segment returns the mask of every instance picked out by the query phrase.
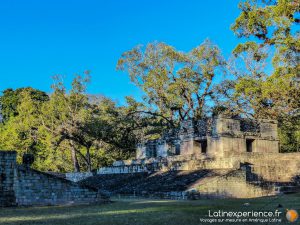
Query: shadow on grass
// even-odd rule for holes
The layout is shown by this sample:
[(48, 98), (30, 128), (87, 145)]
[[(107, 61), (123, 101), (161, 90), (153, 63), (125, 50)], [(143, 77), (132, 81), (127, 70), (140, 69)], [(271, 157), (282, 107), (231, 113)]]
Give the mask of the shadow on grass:
[[(164, 224), (171, 225), (188, 224), (192, 225), (200, 223), (199, 219), (207, 217), (209, 210), (214, 210), (223, 209), (236, 211), (239, 210), (258, 210), (271, 201), (273, 202), (264, 209), (275, 209), (279, 203), (285, 207), (297, 209), (296, 210), (300, 208), (300, 195), (289, 195), (279, 198), (273, 197), (254, 199), (236, 199), (185, 201), (163, 200), (131, 200), (114, 202), (110, 204), (94, 205), (68, 206), (44, 207), (18, 208), (4, 208), (0, 209), (0, 224), (3, 225), (94, 225), (101, 224), (110, 225), (110, 224), (117, 225), (121, 224), (140, 225), (156, 225)], [(250, 203), (250, 206), (246, 207), (242, 204), (246, 202)]]
[(196, 224), (199, 220), (199, 212), (207, 211), (204, 206), (194, 207), (191, 212), (191, 207), (186, 204), (181, 205), (167, 204), (161, 204), (152, 201), (138, 204), (136, 202), (117, 202), (107, 205), (78, 206), (45, 207), (24, 208), (10, 209), (6, 209), (0, 212), (0, 224), (7, 225), (17, 224), (21, 225), (44, 224), (58, 225), (62, 224), (64, 225), (71, 224), (73, 225), (106, 224), (168, 224), (170, 220), (174, 220), (177, 222), (171, 224), (183, 224), (181, 223)]

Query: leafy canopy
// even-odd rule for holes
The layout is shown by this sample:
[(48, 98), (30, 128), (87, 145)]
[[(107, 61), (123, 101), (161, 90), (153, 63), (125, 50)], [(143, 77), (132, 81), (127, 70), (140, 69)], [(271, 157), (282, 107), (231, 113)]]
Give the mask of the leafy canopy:
[(218, 47), (207, 40), (205, 42), (187, 53), (182, 52), (177, 50), (173, 47), (164, 43), (156, 42), (148, 44), (146, 47), (138, 46), (129, 51), (123, 53), (117, 64), (118, 69), (127, 71), (132, 81), (146, 93), (145, 102), (150, 105), (150, 111), (164, 116), (164, 119), (168, 119), (168, 122), (176, 122), (190, 118), (198, 119), (205, 116), (205, 109), (208, 105), (207, 102), (214, 96), (213, 85), (216, 80), (221, 79), (225, 62)]

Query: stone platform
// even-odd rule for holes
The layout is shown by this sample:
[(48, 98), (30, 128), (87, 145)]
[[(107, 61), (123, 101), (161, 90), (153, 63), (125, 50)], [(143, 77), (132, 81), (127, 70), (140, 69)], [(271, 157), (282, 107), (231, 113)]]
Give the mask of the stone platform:
[(99, 168), (98, 175), (79, 181), (83, 184), (87, 184), (97, 188), (101, 188), (114, 194), (131, 194), (147, 196), (159, 196), (164, 197), (184, 196), (187, 198), (224, 198), (228, 197), (233, 198), (248, 198), (272, 195), (300, 190), (300, 153), (244, 153), (236, 155), (231, 154), (221, 157), (209, 157), (203, 154), (184, 156), (176, 156), (161, 158), (153, 158), (141, 160), (136, 160), (116, 161), (112, 167)]

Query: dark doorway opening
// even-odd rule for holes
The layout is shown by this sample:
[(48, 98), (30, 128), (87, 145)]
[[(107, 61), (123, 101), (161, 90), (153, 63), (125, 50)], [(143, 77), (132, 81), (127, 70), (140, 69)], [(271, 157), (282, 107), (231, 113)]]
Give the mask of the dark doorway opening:
[(181, 145), (177, 144), (175, 146), (175, 155), (180, 155), (180, 146)]
[(146, 147), (148, 148), (147, 149), (146, 154), (147, 158), (156, 157), (157, 157), (157, 150), (155, 145), (150, 145)]
[(201, 153), (207, 153), (207, 140), (200, 140), (199, 142), (201, 149)]
[(155, 146), (152, 150), (152, 157), (156, 158), (157, 156), (157, 150)]
[(246, 151), (249, 152), (253, 152), (253, 147), (254, 139), (246, 139)]

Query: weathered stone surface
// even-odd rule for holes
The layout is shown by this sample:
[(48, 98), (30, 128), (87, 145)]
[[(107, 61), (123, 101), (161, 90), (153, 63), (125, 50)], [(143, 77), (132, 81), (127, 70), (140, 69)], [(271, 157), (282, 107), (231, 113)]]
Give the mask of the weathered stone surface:
[(77, 182), (81, 180), (85, 179), (91, 176), (93, 176), (93, 173), (91, 172), (75, 172), (71, 173), (66, 173), (65, 175), (65, 179), (75, 182)]
[[(113, 166), (108, 168), (101, 168), (98, 172), (98, 176), (89, 178), (92, 180), (103, 179), (110, 183), (110, 185), (107, 191), (124, 194), (135, 194), (152, 197), (173, 198), (185, 198), (189, 199), (206, 198), (223, 198), (227, 197), (242, 198), (247, 198), (274, 195), (281, 191), (292, 190), (299, 190), (300, 184), (300, 153), (291, 153), (285, 154), (281, 153), (243, 152), (235, 151), (219, 157), (210, 157), (203, 155), (181, 155), (162, 158), (129, 161), (124, 161), (117, 166)], [(132, 180), (121, 181), (120, 177), (128, 177), (132, 177)], [(187, 174), (192, 174), (196, 180), (184, 178), (191, 176)], [(204, 171), (211, 171), (204, 176), (200, 174)], [(165, 174), (165, 179), (160, 179), (160, 174)], [(120, 188), (114, 189), (117, 182)], [(142, 179), (137, 179), (136, 176), (140, 177), (144, 174)], [(123, 191), (122, 187), (126, 187), (126, 191)], [(173, 178), (176, 173), (177, 179)], [(183, 188), (184, 182), (187, 186)], [(140, 170), (134, 169), (135, 168), (140, 168)], [(107, 188), (105, 184), (102, 185)]]
[(50, 174), (34, 170), (27, 166), (21, 166), (16, 164), (16, 152), (10, 152), (0, 151), (0, 206), (9, 206), (48, 205), (55, 205), (62, 204), (102, 202), (106, 200), (106, 196), (102, 194), (99, 190), (78, 184)]
[(265, 185), (261, 186), (256, 183), (252, 183), (247, 180), (247, 171), (239, 169), (215, 169), (211, 170), (205, 169), (198, 169), (200, 170), (174, 171), (158, 171), (150, 174), (146, 173), (118, 174), (105, 174), (94, 176), (79, 182), (103, 189), (114, 194), (137, 195), (147, 197), (153, 197), (175, 199), (188, 199), (211, 198), (250, 198), (276, 194), (276, 185)]
[(265, 196), (272, 195), (276, 194), (275, 190), (275, 186), (271, 185), (264, 187), (252, 184), (249, 182), (247, 182), (246, 175), (246, 171), (240, 170), (233, 170), (235, 171), (228, 172), (215, 178), (213, 177), (209, 177), (206, 179), (202, 180), (198, 183), (194, 184), (193, 187), (200, 195), (200, 197), (208, 197), (229, 198), (249, 198)]
[(137, 159), (141, 159), (155, 157), (163, 157), (175, 155), (182, 155), (205, 154), (212, 157), (217, 156), (223, 156), (229, 153), (256, 152), (274, 153), (279, 152), (279, 145), (277, 131), (277, 122), (272, 120), (253, 120), (238, 118), (230, 118), (222, 116), (218, 116), (213, 118), (198, 121), (188, 120), (182, 122), (179, 129), (174, 129), (165, 133), (161, 139), (153, 140), (138, 145), (136, 155)]
[(16, 199), (14, 187), (14, 169), (16, 165), (16, 152), (12, 151), (0, 151), (0, 206), (12, 206), (16, 205)]
[[(141, 195), (160, 196), (164, 198), (178, 196), (183, 198), (222, 197), (249, 198), (276, 194), (280, 191), (297, 187), (292, 190), (300, 189), (300, 153), (286, 154), (280, 154), (277, 131), (277, 122), (272, 120), (252, 120), (220, 116), (200, 121), (187, 120), (183, 122), (178, 130), (174, 129), (163, 135), (162, 139), (152, 140), (140, 145), (137, 152), (137, 160), (130, 160), (119, 162), (111, 167), (105, 167), (98, 170), (98, 179), (102, 176), (113, 176), (112, 183), (120, 176), (135, 176), (139, 174), (149, 174), (145, 177), (123, 185), (126, 189), (126, 193), (137, 193)], [(173, 173), (179, 174), (186, 173), (194, 174), (196, 179), (184, 179), (185, 176), (174, 180)], [(190, 184), (193, 180), (192, 186), (183, 188), (182, 183)], [(164, 151), (167, 155), (161, 154), (162, 143), (164, 143)], [(201, 171), (211, 171), (203, 176)], [(160, 173), (164, 174), (165, 179), (160, 179)], [(174, 151), (175, 145), (179, 151)], [(123, 193), (122, 189), (116, 192)]]

